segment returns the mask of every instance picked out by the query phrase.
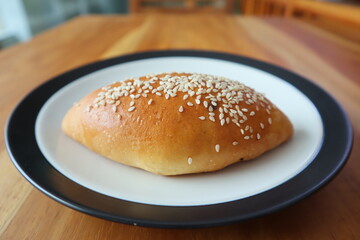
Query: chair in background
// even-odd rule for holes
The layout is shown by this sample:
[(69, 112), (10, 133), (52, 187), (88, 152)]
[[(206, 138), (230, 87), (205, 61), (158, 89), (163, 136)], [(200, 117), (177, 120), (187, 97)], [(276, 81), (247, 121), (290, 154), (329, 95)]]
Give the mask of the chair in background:
[(308, 20), (320, 18), (338, 22), (353, 26), (360, 28), (360, 7), (356, 6), (353, 6), (341, 3), (337, 3), (328, 1), (304, 0), (263, 0), (265, 3), (263, 15), (268, 16), (296, 17), (301, 19)]
[(330, 20), (339, 22), (343, 23), (360, 28), (360, 7), (356, 6), (353, 6), (345, 4), (329, 2), (317, 1), (309, 1), (299, 0), (295, 1), (292, 7), (292, 14), (296, 16), (299, 15), (304, 15), (304, 17), (311, 17), (309, 18), (316, 17), (325, 18)]
[(240, 0), (240, 9), (242, 14), (247, 15), (260, 15), (264, 12), (265, 4), (265, 0)]
[(129, 0), (130, 13), (138, 13), (159, 12), (182, 13), (202, 12), (209, 13), (233, 13), (234, 9), (234, 0)]
[(344, 4), (331, 2), (315, 1), (307, 1), (299, 0), (294, 3), (292, 11), (292, 15), (297, 18), (331, 32), (342, 37), (358, 43), (360, 43), (360, 7)]
[(241, 3), (242, 13), (246, 15), (268, 16), (272, 16), (291, 17), (293, 13), (293, 7), (294, 3), (298, 0), (240, 0)]
[(244, 15), (248, 15), (278, 17), (290, 17), (302, 20), (334, 33), (348, 39), (354, 40), (358, 42), (360, 39), (360, 7), (357, 6), (325, 1), (307, 0), (240, 0), (241, 11)]
[(360, 7), (352, 6), (344, 4), (325, 1), (307, 0), (240, 0), (242, 9), (242, 12), (246, 15), (273, 16), (288, 17), (295, 17), (304, 18), (321, 17), (330, 19), (350, 24), (354, 24), (360, 27)]
[(274, 16), (291, 17), (293, 13), (293, 7), (294, 3), (298, 0), (264, 0), (264, 5), (262, 13), (262, 15), (267, 16)]

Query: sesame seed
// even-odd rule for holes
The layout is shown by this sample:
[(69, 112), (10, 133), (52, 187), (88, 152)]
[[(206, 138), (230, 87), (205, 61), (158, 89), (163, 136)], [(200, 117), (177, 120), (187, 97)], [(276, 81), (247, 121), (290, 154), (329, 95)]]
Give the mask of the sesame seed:
[(121, 115), (119, 114), (117, 114), (117, 118), (120, 119), (121, 119)]
[(180, 106), (178, 111), (181, 112), (185, 111), (184, 110), (183, 106)]
[(199, 118), (200, 120), (204, 120), (207, 119), (203, 116), (200, 116)]
[(201, 103), (199, 99), (195, 99), (195, 103), (199, 105)]
[(211, 106), (209, 106), (208, 110), (210, 111), (208, 112), (213, 112), (213, 107)]
[(183, 96), (183, 100), (185, 100), (190, 96), (186, 94)]
[(191, 165), (192, 163), (192, 158), (190, 156), (188, 159), (188, 164)]
[(244, 135), (244, 130), (242, 129), (240, 129), (241, 134)]
[(218, 144), (216, 144), (215, 147), (216, 152), (219, 152), (220, 150), (220, 145)]
[(231, 144), (234, 146), (238, 145), (238, 143), (239, 142), (235, 141)]
[(116, 112), (117, 111), (117, 107), (115, 106), (112, 107), (113, 112)]
[(209, 120), (215, 122), (215, 118), (213, 116), (209, 116)]
[(258, 140), (260, 140), (261, 137), (259, 133), (256, 134), (258, 135), (256, 135)]
[(225, 119), (221, 119), (220, 123), (222, 127), (225, 123)]
[(134, 106), (135, 102), (133, 101), (132, 100), (129, 104), (130, 108), (132, 106)]
[(263, 123), (262, 122), (259, 123), (261, 128), (262, 129), (266, 128), (265, 127)]
[(255, 114), (254, 110), (253, 112), (252, 110), (250, 113), (250, 116), (254, 116)]
[(151, 104), (153, 101), (153, 99), (151, 99), (148, 101), (148, 105), (152, 105)]
[(248, 136), (244, 136), (245, 141), (246, 140), (250, 139), (250, 137)]
[(128, 111), (130, 112), (134, 110), (135, 110), (135, 106), (133, 106), (129, 108)]
[(193, 103), (189, 102), (187, 102), (188, 107), (189, 106), (193, 106)]
[(270, 126), (272, 123), (272, 119), (270, 118), (268, 118), (268, 122)]
[(163, 95), (159, 92), (154, 93), (159, 96), (161, 96)]
[(208, 102), (206, 101), (204, 101), (203, 104), (205, 108), (208, 108)]
[(245, 108), (240, 109), (244, 112), (248, 112), (248, 110), (249, 109)]

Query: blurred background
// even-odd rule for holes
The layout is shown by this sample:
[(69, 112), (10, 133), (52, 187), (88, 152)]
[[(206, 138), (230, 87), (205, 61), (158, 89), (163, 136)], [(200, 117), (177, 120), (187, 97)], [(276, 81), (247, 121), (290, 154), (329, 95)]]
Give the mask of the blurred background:
[(164, 12), (184, 14), (195, 12), (203, 12), (215, 14), (234, 14), (267, 17), (288, 17), (295, 18), (306, 21), (338, 34), (356, 41), (360, 39), (360, 0), (255, 0), (0, 0), (0, 49), (22, 42), (26, 41), (38, 34), (80, 15), (89, 14), (136, 14), (158, 12)]

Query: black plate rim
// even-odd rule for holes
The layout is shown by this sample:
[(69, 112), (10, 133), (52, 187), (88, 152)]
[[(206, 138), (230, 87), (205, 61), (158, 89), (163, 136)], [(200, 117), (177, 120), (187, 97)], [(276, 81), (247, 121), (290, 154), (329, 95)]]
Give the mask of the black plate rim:
[[(109, 220), (128, 224), (151, 227), (179, 228), (208, 227), (232, 223), (257, 217), (277, 211), (297, 202), (319, 189), (336, 176), (346, 162), (352, 149), (353, 136), (351, 124), (345, 112), (335, 99), (321, 88), (315, 84), (301, 76), (275, 65), (246, 57), (219, 52), (188, 50), (167, 50), (143, 52), (126, 55), (88, 64), (57, 76), (37, 87), (20, 101), (11, 114), (6, 124), (5, 131), (5, 144), (11, 160), (21, 174), (36, 188), (48, 196), (66, 206), (87, 214)], [(131, 202), (106, 196), (83, 187), (64, 176), (50, 165), (42, 154), (36, 143), (34, 129), (34, 124), (38, 113), (46, 100), (62, 87), (82, 76), (109, 66), (142, 59), (174, 56), (199, 57), (217, 59), (238, 63), (259, 69), (277, 76), (296, 87), (306, 95), (318, 109), (324, 125), (324, 139), (323, 144), (315, 160), (301, 172), (284, 183), (274, 188), (247, 198), (229, 202), (200, 206), (161, 206)], [(30, 121), (21, 128), (26, 134), (16, 127), (23, 114), (24, 109)], [(25, 136), (28, 145), (18, 144), (18, 139)], [(325, 171), (319, 161), (326, 158), (332, 160), (325, 162)], [(34, 166), (28, 162), (34, 162), (43, 164)], [(333, 150), (336, 145), (336, 155), (328, 150)], [(329, 115), (336, 116), (330, 122)], [(326, 109), (331, 105), (331, 114)], [(339, 137), (339, 141), (332, 139), (334, 136)], [(314, 172), (321, 175), (314, 178)], [(44, 95), (39, 99), (39, 91)], [(31, 111), (25, 107), (32, 107)], [(334, 126), (342, 126), (339, 128), (334, 128)]]

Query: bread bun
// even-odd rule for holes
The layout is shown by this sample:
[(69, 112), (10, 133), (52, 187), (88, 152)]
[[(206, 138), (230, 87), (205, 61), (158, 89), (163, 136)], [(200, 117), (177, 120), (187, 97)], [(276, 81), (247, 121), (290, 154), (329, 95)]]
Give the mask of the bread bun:
[(114, 83), (93, 92), (72, 107), (66, 115), (62, 123), (62, 129), (69, 136), (94, 151), (108, 158), (127, 165), (143, 169), (160, 175), (174, 175), (215, 171), (237, 162), (252, 159), (277, 146), (290, 138), (293, 132), (293, 128), (288, 118), (267, 99), (263, 95), (240, 83), (225, 78), (202, 74), (176, 73), (149, 75)]

